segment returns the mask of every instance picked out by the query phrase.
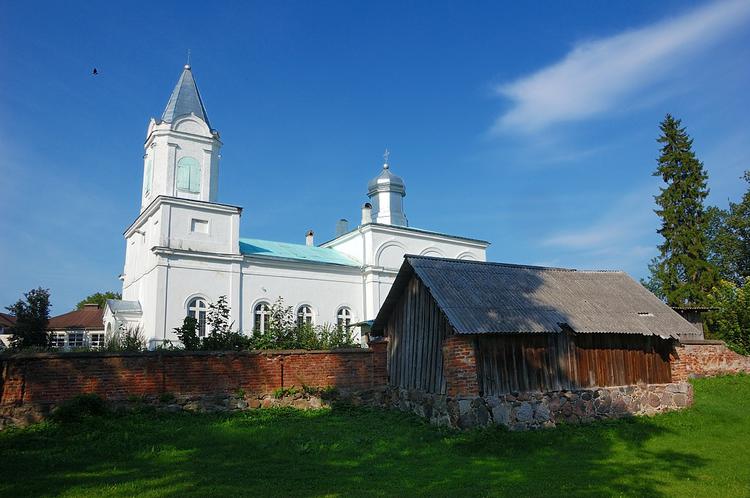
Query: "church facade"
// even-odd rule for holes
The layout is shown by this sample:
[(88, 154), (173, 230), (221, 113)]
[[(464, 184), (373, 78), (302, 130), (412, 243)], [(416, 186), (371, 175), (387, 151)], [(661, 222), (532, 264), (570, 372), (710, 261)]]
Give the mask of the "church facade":
[(103, 319), (106, 332), (139, 327), (152, 349), (166, 340), (178, 342), (173, 329), (180, 326), (187, 315), (198, 318), (201, 336), (210, 333), (205, 324), (207, 305), (226, 295), (235, 329), (247, 334), (265, 327), (268, 308), (280, 297), (295, 309), (299, 322), (353, 326), (375, 319), (406, 254), (484, 261), (489, 242), (410, 227), (404, 210), (405, 182), (391, 171), (387, 158), (378, 175), (367, 186), (368, 201), (362, 206), (362, 217), (356, 227), (350, 228), (346, 220), (338, 221), (335, 238), (316, 246), (312, 232), (308, 233), (305, 245), (240, 236), (241, 207), (219, 203), (218, 186), (221, 142), (219, 133), (211, 127), (190, 66), (186, 65), (160, 119), (151, 118), (144, 147), (143, 183), (140, 214), (125, 231), (126, 252), (122, 283), (122, 300), (108, 300)]

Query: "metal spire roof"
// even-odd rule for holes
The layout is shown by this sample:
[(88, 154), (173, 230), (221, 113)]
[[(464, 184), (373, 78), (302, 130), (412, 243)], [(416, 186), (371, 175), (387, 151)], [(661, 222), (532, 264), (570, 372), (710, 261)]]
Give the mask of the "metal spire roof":
[(187, 63), (172, 93), (162, 116), (162, 121), (171, 122), (177, 117), (188, 114), (193, 114), (201, 119), (211, 128), (207, 114), (191, 71), (191, 66)]

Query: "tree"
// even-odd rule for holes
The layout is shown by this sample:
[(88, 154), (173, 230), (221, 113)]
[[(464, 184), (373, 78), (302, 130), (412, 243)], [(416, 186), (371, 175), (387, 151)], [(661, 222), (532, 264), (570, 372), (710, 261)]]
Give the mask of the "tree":
[(88, 296), (81, 301), (76, 305), (76, 309), (79, 310), (83, 308), (87, 304), (97, 304), (100, 308), (104, 308), (108, 299), (121, 300), (121, 294), (116, 292), (110, 291), (105, 292), (98, 292), (94, 294)]
[(746, 355), (750, 354), (750, 277), (739, 286), (732, 282), (723, 279), (713, 290), (708, 300), (708, 304), (716, 309), (707, 315), (707, 324), (712, 333), (725, 342), (728, 347), (741, 354)]
[(649, 266), (651, 274), (647, 287), (657, 290), (657, 294), (672, 306), (705, 304), (708, 295), (716, 281), (716, 270), (708, 261), (707, 237), (708, 221), (703, 203), (708, 194), (707, 175), (702, 164), (692, 151), (692, 140), (679, 120), (668, 114), (660, 124), (661, 134), (658, 141), (662, 146), (657, 169), (653, 174), (662, 178), (666, 185), (655, 198), (657, 206), (656, 212), (662, 220), (658, 232), (663, 238), (663, 242), (658, 246), (660, 253)]
[(46, 348), (49, 344), (49, 336), (47, 329), (49, 318), (50, 297), (49, 290), (39, 287), (24, 294), (24, 299), (20, 299), (14, 304), (6, 308), (17, 319), (11, 330), (13, 336), (11, 341), (14, 348), (39, 347)]
[(188, 316), (184, 320), (182, 326), (174, 329), (177, 336), (183, 345), (184, 349), (188, 351), (200, 350), (201, 342), (198, 332), (198, 322), (196, 318)]
[(226, 296), (220, 296), (216, 302), (210, 304), (207, 313), (207, 323), (210, 329), (210, 334), (201, 341), (201, 348), (207, 350), (219, 351), (224, 350), (239, 350), (246, 349), (249, 343), (249, 339), (238, 332), (231, 330), (235, 323), (231, 321), (230, 315), (231, 309), (228, 304)]
[(750, 171), (745, 171), (743, 178), (749, 185), (739, 204), (730, 202), (729, 209), (723, 210), (717, 207), (712, 207), (707, 210), (709, 217), (708, 244), (709, 252), (709, 259), (717, 268), (721, 278), (732, 282), (738, 286), (742, 286), (746, 278), (750, 277)]

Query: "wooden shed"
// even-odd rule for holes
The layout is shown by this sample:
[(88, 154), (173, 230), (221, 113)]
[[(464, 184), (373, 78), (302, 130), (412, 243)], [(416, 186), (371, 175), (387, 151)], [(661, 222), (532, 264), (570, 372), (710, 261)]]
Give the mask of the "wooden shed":
[(671, 382), (670, 358), (680, 334), (694, 334), (693, 326), (626, 274), (619, 271), (588, 271), (457, 260), (407, 255), (392, 287), (373, 325), (373, 334), (387, 336), (389, 383), (395, 387), (449, 395), (497, 395), (515, 392), (548, 391), (639, 384), (659, 384)]

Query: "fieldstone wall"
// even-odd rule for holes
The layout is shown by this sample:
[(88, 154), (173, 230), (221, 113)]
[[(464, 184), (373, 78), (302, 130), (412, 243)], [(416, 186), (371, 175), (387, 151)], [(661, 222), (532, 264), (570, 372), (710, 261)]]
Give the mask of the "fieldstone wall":
[(494, 424), (504, 425), (512, 430), (523, 430), (554, 427), (559, 423), (583, 423), (597, 420), (623, 417), (633, 415), (648, 415), (685, 408), (691, 405), (693, 400), (692, 386), (685, 382), (675, 383), (596, 388), (571, 391), (516, 393), (499, 396), (454, 398), (443, 395), (435, 395), (412, 390), (388, 389), (382, 397), (382, 406), (416, 414), (437, 425), (458, 428), (484, 427)]

